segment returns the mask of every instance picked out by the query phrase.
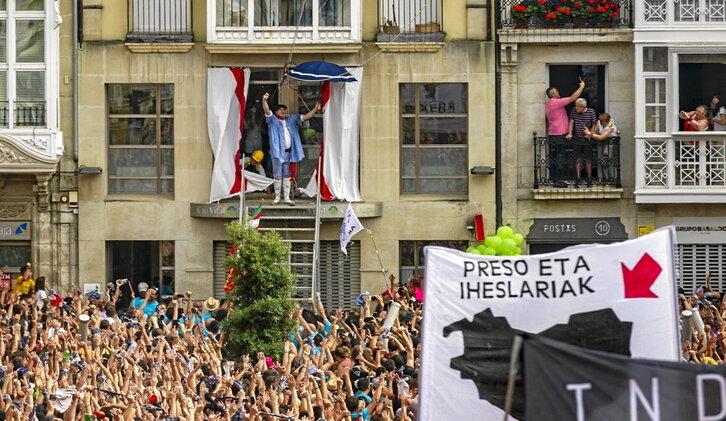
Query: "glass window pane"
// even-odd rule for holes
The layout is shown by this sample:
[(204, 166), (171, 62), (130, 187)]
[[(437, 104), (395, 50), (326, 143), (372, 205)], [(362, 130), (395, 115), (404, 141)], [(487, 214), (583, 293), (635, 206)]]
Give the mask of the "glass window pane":
[(0, 0), (0, 11), (6, 11), (7, 9), (6, 0)]
[(109, 179), (109, 193), (157, 193), (157, 186), (156, 179)]
[(415, 85), (411, 84), (400, 84), (400, 98), (402, 110), (403, 114), (412, 114), (416, 113), (415, 100)]
[(402, 179), (401, 188), (401, 192), (402, 194), (413, 193), (417, 193), (416, 190), (416, 179), (412, 179), (408, 178), (410, 179)]
[[(7, 21), (3, 19), (4, 20), (0, 20), (0, 63), (7, 63)], [(4, 7), (1, 9), (4, 10)]]
[(666, 112), (666, 106), (646, 106), (646, 132), (665, 132)]
[[(267, 81), (272, 82), (276, 85), (278, 82), (280, 75), (280, 70), (276, 69), (261, 69), (251, 69), (250, 80), (251, 82), (260, 81)], [(271, 94), (274, 90), (274, 85), (270, 91)]]
[(164, 84), (160, 86), (160, 92), (161, 102), (160, 106), (161, 108), (160, 113), (165, 115), (169, 114), (173, 114), (174, 110), (173, 103), (174, 84)]
[(350, 26), (350, 0), (320, 0), (319, 21), (321, 26)]
[(655, 97), (656, 88), (655, 90), (656, 80), (652, 79), (646, 79), (645, 82), (645, 99), (646, 103), (654, 103), (656, 102)]
[(300, 26), (312, 26), (312, 2), (305, 0), (277, 0), (273, 1), (267, 0), (255, 0), (255, 26), (287, 26), (291, 27)]
[(468, 170), (467, 161), (468, 150), (465, 148), (420, 148), (420, 161), (419, 176), (436, 176), (441, 175), (445, 176), (460, 175), (467, 175)]
[(137, 148), (131, 149), (119, 148), (109, 149), (109, 176), (116, 176), (153, 177), (157, 177), (157, 150), (154, 148)]
[(667, 51), (668, 51), (667, 47), (645, 47), (643, 50), (643, 70), (647, 72), (668, 72)]
[(247, 26), (247, 14), (246, 1), (234, 0), (216, 0), (216, 26), (231, 27)]
[(403, 144), (411, 144), (411, 145), (416, 143), (415, 132), (415, 127), (416, 117), (404, 117), (402, 120), (402, 140)]
[(156, 85), (149, 84), (145, 85), (118, 84), (108, 85), (109, 114), (156, 114)]
[(156, 145), (156, 119), (152, 118), (109, 118), (109, 141), (111, 145)]
[(171, 148), (164, 148), (160, 150), (161, 154), (161, 176), (172, 176), (174, 173), (174, 150)]
[(16, 98), (18, 102), (29, 103), (35, 104), (40, 103), (44, 104), (45, 98), (45, 71), (18, 71), (16, 74)]
[(419, 140), (421, 144), (467, 144), (468, 124), (466, 118), (420, 118), (420, 138)]
[(0, 102), (3, 101), (7, 101), (7, 71), (2, 70), (4, 71), (0, 71)]
[(173, 194), (174, 192), (174, 180), (172, 179), (163, 179), (160, 181), (161, 189), (161, 193), (166, 194)]
[(28, 241), (28, 245), (0, 245), (0, 267), (15, 267), (19, 268), (25, 265), (27, 262), (31, 261), (31, 248)]
[(664, 79), (645, 79), (646, 98), (646, 102), (651, 104), (656, 103), (661, 104), (665, 103), (666, 98), (665, 95), (666, 84)]
[(173, 119), (169, 118), (161, 118), (161, 133), (160, 131), (161, 139), (161, 145), (173, 145), (174, 131)]
[(467, 187), (468, 181), (466, 178), (458, 179), (425, 178), (420, 178), (420, 183), (421, 189), (419, 193), (467, 193)]
[(23, 63), (41, 63), (45, 61), (44, 50), (44, 21), (40, 20), (16, 20), (16, 62)]
[(15, 10), (22, 11), (40, 11), (44, 10), (44, 0), (15, 0)]
[(400, 266), (414, 266), (415, 264), (414, 258), (415, 252), (415, 241), (399, 241), (400, 255)]
[(403, 176), (416, 176), (416, 148), (403, 148), (401, 153), (402, 153), (401, 159), (402, 173)]
[(467, 114), (467, 84), (420, 84), (420, 114)]

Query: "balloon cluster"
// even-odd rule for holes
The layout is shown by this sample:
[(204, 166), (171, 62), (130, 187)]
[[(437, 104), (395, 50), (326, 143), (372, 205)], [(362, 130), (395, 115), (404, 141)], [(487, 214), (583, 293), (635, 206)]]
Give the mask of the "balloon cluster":
[(524, 237), (519, 233), (515, 233), (511, 227), (507, 226), (500, 226), (497, 230), (495, 236), (487, 237), (484, 242), (476, 247), (470, 247), (465, 251), (472, 254), (486, 255), (509, 256), (520, 256), (522, 251), (519, 246), (524, 241)]

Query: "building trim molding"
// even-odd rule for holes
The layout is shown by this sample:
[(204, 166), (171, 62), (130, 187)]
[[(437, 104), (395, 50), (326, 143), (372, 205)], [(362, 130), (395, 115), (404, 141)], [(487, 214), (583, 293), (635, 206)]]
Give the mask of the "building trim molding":
[(125, 44), (130, 51), (136, 53), (185, 53), (189, 51), (193, 48), (194, 44), (193, 42), (187, 43), (133, 43), (127, 42)]
[(620, 199), (623, 195), (623, 188), (599, 188), (584, 188), (580, 189), (562, 188), (554, 188), (532, 189), (534, 200), (557, 200), (562, 199), (568, 200), (577, 199), (577, 200), (584, 199)]
[[(289, 54), (292, 46), (288, 44), (267, 44), (259, 43), (257, 44), (206, 44), (205, 47), (208, 52), (215, 54)], [(363, 43), (347, 44), (333, 44), (328, 43), (324, 44), (296, 44), (294, 47), (296, 53), (353, 54), (358, 53), (363, 47)]]
[(445, 44), (444, 42), (376, 42), (376, 44), (383, 52), (390, 53), (434, 53), (439, 51)]

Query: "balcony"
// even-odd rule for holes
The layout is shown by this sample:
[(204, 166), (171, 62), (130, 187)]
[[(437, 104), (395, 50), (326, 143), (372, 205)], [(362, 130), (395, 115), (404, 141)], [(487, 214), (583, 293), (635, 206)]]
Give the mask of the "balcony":
[(632, 23), (631, 14), (631, 0), (605, 0), (604, 4), (599, 0), (592, 3), (588, 0), (501, 0), (499, 4), (498, 29), (580, 29), (630, 27)]
[(726, 203), (726, 133), (710, 132), (675, 132), (670, 137), (658, 138), (645, 138), (636, 140), (636, 203)]
[[(290, 45), (294, 43), (299, 51), (311, 51), (310, 46), (325, 45), (330, 47), (324, 51), (335, 52), (353, 52), (360, 49), (361, 35), (361, 0), (217, 0), (208, 2), (208, 50), (215, 52), (224, 52), (229, 49), (219, 45), (240, 45), (267, 46), (267, 52), (290, 52)], [(346, 49), (345, 44), (359, 44), (354, 50)], [(275, 45), (279, 46), (277, 51), (273, 51)]]
[(6, 128), (10, 128), (9, 123), (13, 120), (13, 127), (46, 127), (46, 101), (15, 101), (11, 103), (10, 101), (0, 101), (0, 127)]
[(684, 26), (693, 26), (693, 24), (713, 26), (722, 26), (726, 25), (726, 5), (723, 0), (640, 0), (636, 9), (637, 25), (650, 26), (661, 26), (665, 25)]
[(419, 0), (379, 0), (378, 7), (379, 24), (376, 42), (444, 42), (444, 34), (442, 28), (443, 0), (432, 0), (424, 3)]
[[(534, 153), (534, 180), (533, 187), (536, 199), (585, 198), (620, 198), (622, 191), (620, 165), (620, 137), (616, 136), (601, 140), (596, 140), (581, 138), (576, 138), (569, 140), (562, 138), (538, 137), (535, 132), (533, 139)], [(577, 178), (578, 166), (580, 174)]]
[(192, 0), (128, 0), (127, 6), (128, 10), (128, 31), (126, 39), (127, 43), (189, 43), (193, 41), (192, 26)]

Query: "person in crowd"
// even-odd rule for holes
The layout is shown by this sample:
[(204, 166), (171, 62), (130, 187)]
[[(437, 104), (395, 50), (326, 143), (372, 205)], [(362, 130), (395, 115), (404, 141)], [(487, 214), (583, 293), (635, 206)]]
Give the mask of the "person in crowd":
[(579, 87), (568, 97), (562, 98), (557, 88), (551, 87), (546, 90), (547, 102), (545, 108), (545, 112), (547, 124), (547, 132), (550, 148), (550, 177), (554, 182), (554, 187), (568, 187), (564, 181), (565, 173), (564, 169), (567, 158), (565, 143), (565, 138), (568, 132), (568, 118), (566, 107), (577, 99), (582, 93), (585, 88), (585, 82), (580, 78)]
[(591, 162), (593, 149), (592, 139), (584, 130), (595, 130), (597, 120), (595, 112), (593, 109), (587, 107), (587, 101), (583, 98), (578, 98), (575, 102), (575, 107), (570, 111), (567, 139), (575, 139), (576, 143), (575, 149), (576, 161), (576, 180), (575, 187), (578, 187), (581, 179), (581, 170), (584, 162), (587, 176), (586, 186), (591, 188), (592, 178), (592, 166)]
[(300, 162), (304, 157), (302, 146), (297, 127), (300, 120), (304, 121), (312, 118), (321, 107), (319, 102), (307, 113), (303, 115), (287, 115), (287, 106), (279, 104), (271, 108), (268, 103), (269, 93), (264, 93), (262, 100), (262, 104), (267, 124), (270, 143), (269, 153), (272, 159), (275, 197), (272, 204), (279, 204), (281, 200), (287, 205), (295, 205), (290, 197), (291, 183), (291, 178), (290, 164)]
[(21, 267), (20, 271), (20, 275), (16, 280), (13, 292), (16, 296), (22, 295), (33, 294), (35, 287), (35, 283), (32, 277), (32, 268), (29, 262), (25, 266)]
[(262, 176), (266, 176), (265, 170), (261, 163), (264, 158), (264, 154), (261, 150), (257, 150), (245, 157), (244, 164), (244, 170), (247, 171), (256, 173)]
[(424, 302), (423, 277), (419, 275), (411, 275), (408, 281), (408, 285), (410, 292), (410, 294), (415, 301), (422, 303)]
[(707, 107), (704, 105), (700, 105), (693, 111), (688, 112), (684, 111), (680, 111), (679, 116), (680, 119), (684, 120), (684, 131), (707, 131), (709, 128), (709, 122), (707, 116)]
[(597, 167), (599, 178), (606, 180), (612, 180), (614, 176), (613, 161), (613, 144), (607, 140), (609, 138), (618, 136), (618, 131), (614, 120), (609, 113), (603, 113), (598, 116), (597, 123), (593, 130), (585, 128), (584, 132), (585, 136), (597, 141)]

